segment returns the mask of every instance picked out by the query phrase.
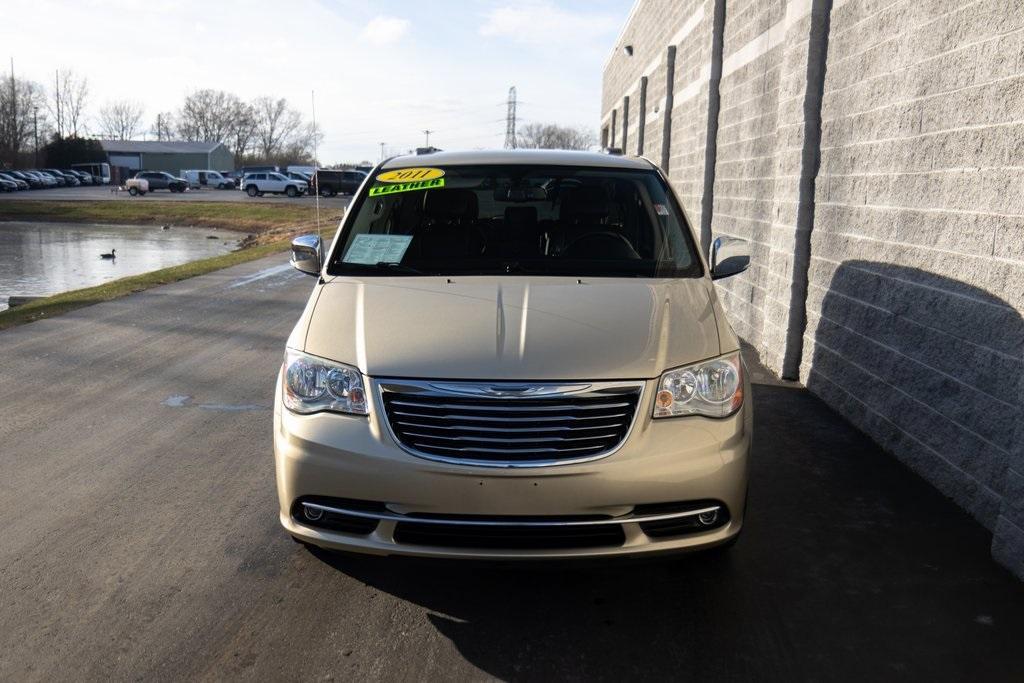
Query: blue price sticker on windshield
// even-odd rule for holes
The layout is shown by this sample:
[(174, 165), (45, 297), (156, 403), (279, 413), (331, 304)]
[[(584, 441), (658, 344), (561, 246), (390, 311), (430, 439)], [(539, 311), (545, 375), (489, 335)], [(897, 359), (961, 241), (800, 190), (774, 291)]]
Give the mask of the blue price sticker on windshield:
[(343, 262), (355, 264), (374, 265), (381, 263), (400, 263), (412, 239), (412, 235), (361, 234), (356, 236), (343, 257)]

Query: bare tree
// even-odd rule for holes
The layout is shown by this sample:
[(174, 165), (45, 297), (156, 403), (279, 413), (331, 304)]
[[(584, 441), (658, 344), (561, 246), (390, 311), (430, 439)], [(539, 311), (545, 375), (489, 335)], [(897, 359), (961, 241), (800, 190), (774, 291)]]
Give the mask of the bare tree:
[(257, 122), (256, 131), (256, 152), (266, 158), (278, 156), (300, 128), (302, 122), (300, 114), (294, 110), (290, 109), (285, 98), (275, 99), (271, 97), (264, 96), (256, 99), (253, 104), (255, 109)]
[(229, 132), (228, 143), (233, 152), (236, 165), (241, 165), (242, 161), (252, 148), (257, 128), (257, 114), (253, 105), (238, 100), (234, 105)]
[(89, 92), (87, 77), (78, 77), (72, 69), (62, 69), (57, 71), (53, 89), (49, 91), (46, 103), (46, 107), (56, 123), (56, 134), (61, 137), (70, 136), (77, 137), (85, 133), (84, 126), (84, 112)]
[(35, 133), (38, 129), (39, 139), (43, 140), (48, 130), (45, 113), (37, 111), (45, 106), (45, 92), (42, 86), (35, 82), (7, 75), (0, 78), (0, 154), (4, 163), (15, 167), (19, 165), (21, 155), (33, 149)]
[(131, 140), (140, 130), (140, 126), (144, 111), (142, 105), (126, 100), (120, 100), (107, 103), (99, 112), (99, 126), (100, 134), (106, 138), (120, 140)]
[(560, 126), (556, 124), (530, 123), (520, 128), (517, 143), (518, 147), (525, 148), (585, 150), (593, 146), (597, 140), (594, 133), (586, 129)]
[(153, 123), (151, 134), (159, 141), (173, 140), (173, 132), (175, 125), (174, 118), (172, 112), (159, 112)]
[(316, 162), (314, 152), (323, 139), (323, 135), (318, 126), (310, 122), (303, 125), (282, 145), (278, 153), (271, 158), (281, 164), (293, 163), (304, 164), (311, 164)]
[(228, 92), (209, 89), (194, 91), (186, 97), (178, 116), (178, 133), (183, 139), (193, 141), (224, 142), (228, 140), (231, 134), (234, 117), (241, 102), (238, 97)]

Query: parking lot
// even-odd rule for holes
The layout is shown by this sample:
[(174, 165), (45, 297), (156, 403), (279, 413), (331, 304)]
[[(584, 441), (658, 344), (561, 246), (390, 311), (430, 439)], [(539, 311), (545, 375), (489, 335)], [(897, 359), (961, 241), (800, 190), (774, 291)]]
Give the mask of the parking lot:
[(271, 396), (286, 337), (308, 296), (311, 281), (276, 256), (2, 332), (6, 363), (0, 365), (1, 439), (6, 473), (0, 503), (5, 525), (0, 562), (0, 680), (220, 679), (557, 680), (934, 680), (1020, 681), (1024, 666), (1024, 596), (1017, 581), (989, 557), (990, 535), (963, 511), (901, 465), (799, 385), (777, 381), (750, 355), (756, 412), (748, 518), (742, 540), (727, 556), (697, 555), (652, 562), (505, 565), (403, 561), (312, 552), (292, 542), (278, 524), (271, 442)]
[[(312, 205), (316, 198), (308, 195), (292, 198), (282, 195), (267, 194), (262, 197), (251, 198), (239, 190), (229, 190), (201, 189), (178, 193), (163, 190), (151, 192), (141, 197), (134, 197), (111, 186), (87, 186), (83, 187), (57, 188), (41, 190), (13, 192), (0, 194), (0, 202), (26, 200), (49, 200), (72, 201), (78, 200), (99, 201), (184, 201), (249, 202), (282, 202)], [(340, 208), (346, 206), (350, 198), (340, 195), (332, 198), (320, 198), (321, 206)]]

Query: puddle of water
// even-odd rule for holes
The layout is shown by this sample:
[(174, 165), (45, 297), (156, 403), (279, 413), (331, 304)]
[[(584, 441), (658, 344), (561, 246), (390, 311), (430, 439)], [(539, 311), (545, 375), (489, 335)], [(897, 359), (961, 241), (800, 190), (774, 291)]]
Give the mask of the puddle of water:
[[(6, 309), (8, 296), (43, 296), (104, 283), (121, 278), (226, 253), (234, 249), (244, 235), (223, 230), (177, 227), (164, 231), (158, 226), (141, 226), (22, 222), (0, 222), (0, 310)], [(117, 259), (101, 260), (100, 254), (116, 249)], [(219, 239), (207, 239), (214, 234)]]

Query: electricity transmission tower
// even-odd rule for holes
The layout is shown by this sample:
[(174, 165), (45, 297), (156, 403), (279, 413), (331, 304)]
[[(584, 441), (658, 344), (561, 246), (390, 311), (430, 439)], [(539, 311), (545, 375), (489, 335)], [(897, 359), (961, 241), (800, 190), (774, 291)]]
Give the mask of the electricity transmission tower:
[(506, 130), (506, 134), (504, 146), (507, 149), (514, 149), (517, 147), (516, 136), (516, 87), (512, 86), (509, 90), (507, 107)]

